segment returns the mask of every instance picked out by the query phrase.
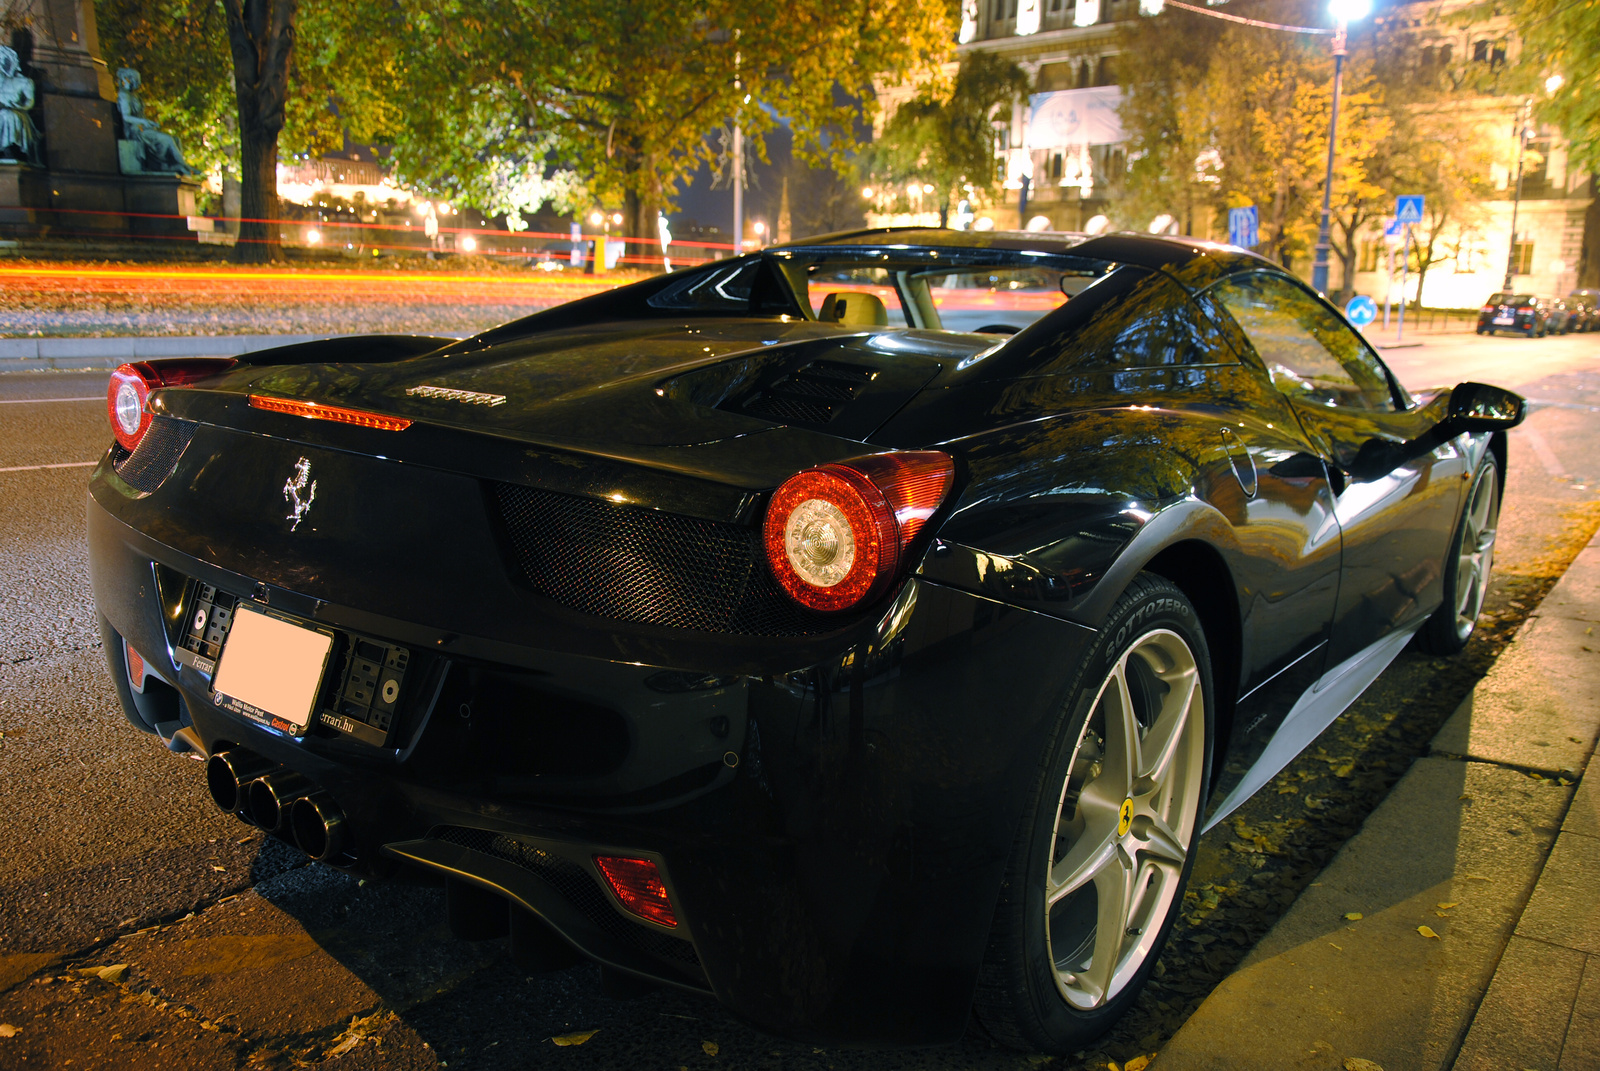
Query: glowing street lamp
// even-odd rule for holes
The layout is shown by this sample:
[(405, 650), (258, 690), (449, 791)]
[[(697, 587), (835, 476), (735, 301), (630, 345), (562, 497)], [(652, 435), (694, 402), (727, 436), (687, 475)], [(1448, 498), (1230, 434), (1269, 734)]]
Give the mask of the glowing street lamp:
[(1337, 126), (1344, 60), (1347, 53), (1347, 23), (1365, 18), (1371, 12), (1371, 0), (1330, 0), (1329, 11), (1336, 23), (1332, 41), (1332, 52), (1335, 62), (1328, 155), (1318, 237), (1312, 275), (1312, 287), (1320, 293), (1327, 293), (1329, 272), (1331, 191), (1333, 183), (1337, 136)]

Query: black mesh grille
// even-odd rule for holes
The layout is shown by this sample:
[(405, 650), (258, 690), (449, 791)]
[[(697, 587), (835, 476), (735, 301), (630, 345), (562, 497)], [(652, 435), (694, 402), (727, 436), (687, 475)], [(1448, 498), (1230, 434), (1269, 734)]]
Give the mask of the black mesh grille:
[(579, 865), (511, 836), (467, 827), (440, 827), (431, 833), (434, 838), (505, 860), (536, 874), (550, 884), (603, 932), (654, 955), (696, 967), (701, 966), (698, 956), (689, 942), (629, 921), (618, 914), (598, 882)]
[(839, 625), (797, 606), (782, 592), (764, 564), (759, 530), (501, 483), (495, 491), (523, 573), (535, 590), (575, 610), (607, 618), (710, 632), (778, 636), (818, 635)]
[(829, 403), (771, 393), (766, 393), (756, 398), (744, 407), (749, 414), (784, 423), (823, 424), (831, 420), (833, 408)]
[(871, 367), (818, 359), (807, 364), (743, 401), (741, 409), (745, 413), (784, 423), (821, 425), (832, 421), (836, 407), (852, 400), (861, 387), (873, 379), (878, 372)]
[(182, 454), (194, 436), (197, 427), (194, 423), (166, 417), (154, 417), (145, 435), (131, 454), (118, 446), (113, 458), (113, 466), (124, 481), (137, 490), (146, 494), (154, 492), (172, 472)]

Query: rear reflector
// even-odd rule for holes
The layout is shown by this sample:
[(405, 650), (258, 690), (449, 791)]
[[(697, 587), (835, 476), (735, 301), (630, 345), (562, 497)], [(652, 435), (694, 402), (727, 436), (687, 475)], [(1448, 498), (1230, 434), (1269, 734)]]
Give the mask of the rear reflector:
[(128, 679), (131, 687), (135, 692), (143, 693), (146, 668), (142, 656), (129, 644), (124, 641)]
[(249, 395), (249, 405), (254, 408), (294, 415), (355, 425), (380, 430), (403, 431), (413, 423), (410, 419), (391, 416), (336, 406), (256, 395)]
[(649, 921), (670, 927), (678, 925), (675, 914), (657, 866), (652, 860), (624, 857), (594, 856), (595, 862), (614, 894), (625, 909)]

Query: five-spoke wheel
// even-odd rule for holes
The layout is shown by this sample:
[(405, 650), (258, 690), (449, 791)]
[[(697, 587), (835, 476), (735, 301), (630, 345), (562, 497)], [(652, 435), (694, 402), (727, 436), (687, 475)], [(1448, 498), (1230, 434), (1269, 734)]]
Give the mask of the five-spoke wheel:
[(1482, 462), (1472, 483), (1458, 527), (1454, 544), (1445, 564), (1443, 603), (1420, 632), (1420, 643), (1433, 654), (1453, 654), (1463, 649), (1474, 631), (1485, 601), (1490, 581), (1500, 508), (1500, 471), (1497, 459), (1491, 453)]
[(1041, 763), (1040, 776), (1010, 861), (976, 1003), (976, 1016), (1000, 1041), (1033, 1051), (1071, 1052), (1107, 1029), (1133, 998), (1159, 955), (1178, 910), (1201, 824), (1210, 751), (1211, 672), (1206, 638), (1195, 609), (1179, 588), (1161, 577), (1141, 573), (1114, 606), (1086, 659), (1074, 670), (1059, 724)]

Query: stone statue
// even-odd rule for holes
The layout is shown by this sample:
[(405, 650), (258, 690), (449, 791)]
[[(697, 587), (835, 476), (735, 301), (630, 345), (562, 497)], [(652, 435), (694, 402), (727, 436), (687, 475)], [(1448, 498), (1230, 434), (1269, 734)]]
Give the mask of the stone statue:
[(185, 161), (176, 140), (172, 136), (161, 131), (155, 122), (145, 117), (142, 102), (137, 92), (141, 84), (141, 77), (135, 69), (123, 68), (117, 71), (118, 96), (117, 101), (126, 138), (119, 142), (122, 170), (127, 173), (172, 173), (189, 176), (197, 174)]
[(0, 162), (18, 162), (42, 164), (38, 133), (31, 120), (29, 113), (35, 102), (34, 81), (23, 74), (17, 52), (10, 47), (0, 46)]

